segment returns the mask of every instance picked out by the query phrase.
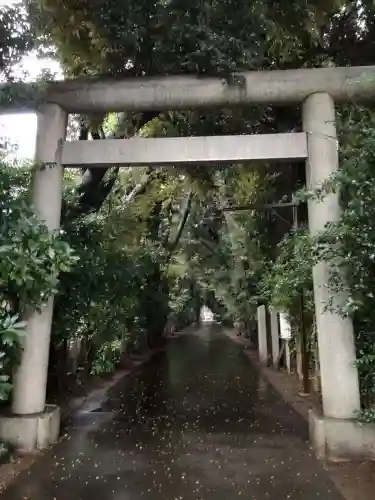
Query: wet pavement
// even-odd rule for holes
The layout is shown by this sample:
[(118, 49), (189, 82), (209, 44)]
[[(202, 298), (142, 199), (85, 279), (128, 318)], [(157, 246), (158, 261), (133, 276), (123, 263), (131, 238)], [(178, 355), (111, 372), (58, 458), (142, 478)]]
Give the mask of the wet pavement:
[(27, 472), (23, 473), (1, 498), (7, 500), (230, 500), (240, 497), (249, 500), (313, 500), (343, 500), (320, 465), (312, 456), (307, 444), (307, 427), (304, 421), (260, 378), (241, 351), (241, 347), (233, 343), (215, 327), (204, 326), (195, 334), (181, 336), (170, 343), (165, 353), (161, 353), (135, 376), (124, 379), (104, 405), (90, 413), (80, 413), (66, 438)]

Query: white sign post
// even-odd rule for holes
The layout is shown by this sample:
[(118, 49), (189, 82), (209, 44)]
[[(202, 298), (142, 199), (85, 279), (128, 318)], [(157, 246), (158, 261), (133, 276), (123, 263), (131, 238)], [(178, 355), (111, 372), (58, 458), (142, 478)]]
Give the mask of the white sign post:
[(285, 356), (287, 371), (290, 375), (291, 371), (291, 362), (290, 347), (289, 343), (292, 337), (291, 326), (287, 314), (281, 311), (279, 315), (280, 327), (280, 336), (285, 346)]

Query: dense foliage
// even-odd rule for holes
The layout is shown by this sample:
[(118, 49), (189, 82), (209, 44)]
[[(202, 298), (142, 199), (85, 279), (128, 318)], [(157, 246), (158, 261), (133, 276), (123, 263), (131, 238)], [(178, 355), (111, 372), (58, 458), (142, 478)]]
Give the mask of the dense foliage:
[[(339, 117), (342, 147), (341, 151), (342, 169), (334, 179), (328, 184), (327, 189), (340, 189), (342, 193), (342, 202), (343, 212), (339, 223), (327, 228), (326, 235), (327, 246), (339, 240), (340, 245), (335, 252), (333, 261), (334, 265), (332, 283), (331, 287), (333, 292), (338, 289), (347, 291), (347, 300), (341, 313), (353, 315), (357, 342), (358, 365), (364, 406), (369, 407), (374, 403), (375, 389), (375, 338), (374, 323), (375, 319), (373, 303), (375, 291), (373, 279), (375, 256), (375, 200), (373, 182), (375, 163), (375, 117), (371, 111), (358, 107), (351, 106), (342, 110)], [(336, 279), (335, 270), (343, 272), (345, 277), (345, 283)], [(366, 418), (372, 413), (364, 412)]]
[(24, 333), (25, 324), (22, 320), (27, 313), (29, 307), (38, 308), (51, 296), (56, 293), (60, 273), (69, 271), (76, 258), (72, 253), (70, 248), (58, 233), (50, 233), (44, 224), (36, 218), (27, 200), (27, 193), (29, 181), (29, 171), (8, 163), (3, 152), (0, 158), (0, 271), (0, 401), (5, 400), (11, 388), (11, 379), (13, 364)]
[[(365, 400), (373, 389), (374, 359), (371, 325), (372, 269), (372, 205), (371, 180), (373, 120), (371, 114), (350, 106), (341, 114), (343, 170), (336, 181), (344, 191), (342, 220), (313, 242), (306, 232), (307, 212), (302, 208), (300, 230), (289, 232), (294, 219), (291, 209), (274, 210), (260, 208), (276, 202), (288, 201), (305, 182), (303, 165), (243, 165), (210, 169), (203, 165), (165, 169), (130, 168), (120, 174), (119, 169), (95, 169), (66, 174), (63, 219), (64, 237), (80, 259), (69, 272), (62, 272), (56, 302), (50, 367), (59, 376), (68, 372), (66, 353), (76, 340), (84, 344), (83, 355), (79, 362), (87, 372), (110, 371), (127, 351), (139, 351), (157, 345), (169, 320), (179, 327), (197, 320), (201, 304), (206, 303), (221, 320), (244, 322), (249, 329), (259, 303), (271, 302), (289, 312), (295, 321), (298, 334), (301, 289), (305, 300), (305, 315), (311, 339), (314, 335), (311, 270), (314, 259), (326, 257), (335, 238), (342, 242), (340, 253), (334, 256), (336, 264), (350, 269), (347, 312), (354, 313), (358, 335), (359, 364)], [(133, 76), (144, 77), (173, 74), (219, 75), (234, 85), (243, 85), (237, 73), (243, 70), (299, 68), (340, 64), (370, 64), (374, 62), (375, 20), (373, 2), (362, 0), (266, 1), (262, 0), (209, 2), (172, 0), (111, 1), (31, 0), (24, 2), (30, 15), (30, 27), (19, 21), (23, 9), (6, 12), (11, 22), (5, 24), (0, 71), (8, 72), (10, 57), (30, 48), (30, 34), (43, 53), (53, 46), (67, 76)], [(256, 133), (295, 130), (301, 125), (298, 110), (260, 106), (239, 109), (170, 111), (72, 117), (70, 130), (79, 139), (127, 138), (138, 134), (144, 137)], [(228, 211), (234, 205), (247, 206), (245, 211)], [(44, 283), (45, 277), (35, 276), (36, 283)], [(336, 280), (331, 286), (345, 286)], [(48, 240), (45, 245), (61, 243)], [(53, 261), (57, 271), (61, 263)]]
[(25, 53), (33, 48), (33, 39), (28, 18), (26, 9), (22, 6), (21, 2), (10, 5), (0, 5), (0, 77), (12, 78), (12, 70), (14, 66)]

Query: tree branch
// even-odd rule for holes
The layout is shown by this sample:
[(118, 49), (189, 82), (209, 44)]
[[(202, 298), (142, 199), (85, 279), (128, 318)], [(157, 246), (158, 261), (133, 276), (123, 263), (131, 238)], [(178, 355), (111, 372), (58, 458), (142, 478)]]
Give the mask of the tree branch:
[(207, 240), (206, 241), (202, 235), (200, 238), (198, 234), (199, 240), (203, 245), (204, 246), (209, 250), (212, 255), (217, 256), (217, 254), (214, 248), (212, 248), (211, 244), (208, 243)]
[[(82, 214), (98, 211), (109, 194), (116, 180), (118, 172), (118, 168), (109, 167), (107, 168), (99, 168), (87, 169), (83, 175), (81, 184), (77, 188), (78, 198), (76, 214)], [(137, 132), (150, 121), (159, 115), (159, 112), (143, 112), (137, 123)], [(92, 135), (95, 140), (100, 140), (103, 136), (100, 126), (98, 130), (92, 131)], [(87, 139), (88, 130), (85, 126), (80, 135), (80, 139)], [(115, 138), (124, 139), (124, 134), (119, 135), (117, 128), (110, 137)], [(104, 178), (109, 169), (113, 168), (113, 174), (108, 181), (104, 181)]]
[(168, 259), (169, 261), (178, 244), (182, 235), (184, 229), (190, 213), (192, 202), (193, 196), (193, 192), (194, 191), (190, 190), (187, 197), (184, 209), (178, 228), (174, 239), (169, 245), (169, 251)]
[(156, 173), (155, 169), (149, 168), (141, 180), (130, 192), (126, 194), (123, 200), (124, 206), (128, 205), (131, 202), (140, 194), (143, 194), (146, 189), (149, 185), (155, 178), (156, 177)]

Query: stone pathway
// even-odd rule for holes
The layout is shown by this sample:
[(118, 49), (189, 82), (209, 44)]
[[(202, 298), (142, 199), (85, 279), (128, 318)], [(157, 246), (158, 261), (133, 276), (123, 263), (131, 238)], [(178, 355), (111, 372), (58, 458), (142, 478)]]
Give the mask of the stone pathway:
[(205, 326), (195, 333), (172, 340), (165, 353), (161, 353), (135, 376), (124, 379), (104, 405), (93, 412), (79, 414), (67, 437), (26, 472), (21, 474), (2, 498), (8, 500), (227, 500), (242, 498), (249, 500), (313, 500), (343, 500), (320, 465), (312, 456), (307, 444), (307, 426), (298, 414), (294, 412), (252, 368), (239, 345), (233, 343), (215, 327)]

